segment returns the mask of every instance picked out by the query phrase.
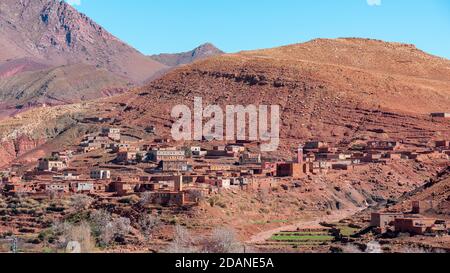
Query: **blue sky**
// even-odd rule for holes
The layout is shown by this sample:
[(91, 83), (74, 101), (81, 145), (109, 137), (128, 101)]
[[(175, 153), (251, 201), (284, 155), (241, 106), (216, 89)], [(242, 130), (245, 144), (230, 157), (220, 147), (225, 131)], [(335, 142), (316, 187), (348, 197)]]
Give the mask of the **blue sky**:
[(430, 53), (450, 59), (450, 1), (446, 0), (126, 0), (69, 0), (78, 10), (89, 16), (119, 38), (146, 54), (187, 51), (205, 42), (211, 42), (226, 52), (273, 47), (306, 41), (316, 38), (361, 37), (411, 43)]

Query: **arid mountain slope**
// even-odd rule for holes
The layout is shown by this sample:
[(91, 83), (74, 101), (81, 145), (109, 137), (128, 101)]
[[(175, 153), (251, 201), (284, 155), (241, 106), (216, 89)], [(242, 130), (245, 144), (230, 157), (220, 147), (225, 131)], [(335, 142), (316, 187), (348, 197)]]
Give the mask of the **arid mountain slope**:
[(170, 67), (174, 67), (177, 66), (191, 63), (195, 61), (215, 56), (224, 54), (224, 52), (219, 49), (212, 44), (208, 43), (202, 45), (192, 50), (187, 52), (171, 54), (162, 54), (150, 56), (154, 60), (164, 64)]
[[(319, 139), (336, 143), (342, 142), (349, 143), (370, 139), (395, 139), (416, 147), (426, 147), (432, 145), (432, 140), (450, 138), (450, 122), (446, 120), (431, 120), (429, 112), (450, 111), (450, 77), (444, 73), (449, 66), (449, 61), (435, 57), (403, 45), (361, 39), (315, 40), (309, 43), (273, 49), (217, 56), (175, 69), (160, 79), (134, 91), (94, 103), (95, 107), (90, 107), (81, 111), (84, 115), (111, 117), (115, 119), (115, 126), (124, 126), (142, 130), (151, 124), (156, 125), (160, 133), (169, 135), (173, 119), (170, 115), (173, 105), (184, 104), (193, 107), (193, 97), (202, 97), (205, 104), (233, 105), (264, 104), (268, 105), (277, 104), (281, 106), (281, 133), (280, 156), (290, 157), (292, 149), (302, 142), (313, 139)], [(410, 65), (400, 62), (395, 66), (398, 56), (408, 57), (411, 61)], [(344, 61), (331, 62), (329, 56), (334, 54)], [(388, 60), (392, 63), (387, 70), (382, 64)], [(27, 135), (34, 133), (37, 129), (23, 131)], [(15, 126), (5, 126), (6, 132)], [(45, 131), (41, 130), (40, 136), (45, 138)], [(287, 49), (292, 52), (281, 57)], [(439, 73), (442, 78), (432, 78)], [(355, 51), (356, 43), (359, 51)]]
[(6, 78), (0, 79), (0, 99), (4, 105), (14, 108), (20, 109), (37, 105), (54, 105), (74, 103), (112, 95), (128, 90), (130, 86), (129, 82), (125, 78), (121, 78), (106, 70), (83, 64), (74, 64), (30, 72), (26, 72)]
[[(431, 121), (429, 117), (430, 112), (450, 111), (450, 74), (444, 73), (450, 68), (450, 61), (428, 55), (410, 46), (363, 39), (315, 40), (309, 43), (266, 50), (239, 53), (215, 57), (176, 69), (157, 81), (135, 91), (133, 95), (127, 94), (112, 100), (122, 104), (127, 102), (120, 114), (124, 122), (144, 126), (151, 122), (160, 122), (163, 128), (170, 127), (171, 122), (170, 113), (172, 106), (182, 103), (191, 106), (195, 96), (203, 98), (204, 102), (222, 105), (233, 104), (279, 104), (282, 110), (282, 139), (297, 141), (315, 138), (333, 141), (345, 141), (350, 142), (358, 139), (375, 138), (387, 139), (393, 138), (418, 145), (426, 145), (431, 139), (449, 136), (450, 123), (446, 121)], [(335, 62), (330, 56), (335, 56)], [(402, 62), (408, 58), (408, 63)]]
[(0, 63), (10, 59), (14, 59), (26, 57), (32, 57), (43, 60), (50, 65), (63, 65), (75, 63), (85, 63), (104, 68), (120, 76), (139, 82), (144, 80), (165, 67), (166, 66), (145, 56), (116, 38), (86, 16), (78, 12), (72, 7), (63, 1), (57, 0), (1, 0), (0, 5), (0, 45), (2, 49), (0, 53)]
[(31, 58), (18, 58), (20, 59), (16, 59), (10, 60), (4, 63), (0, 64), (0, 79), (8, 78), (21, 73), (23, 72), (40, 70), (44, 69), (49, 68), (49, 66), (43, 63), (38, 60), (35, 60)]
[(402, 198), (396, 208), (406, 210), (410, 209), (412, 201), (420, 201), (424, 203), (427, 207), (423, 213), (426, 214), (431, 214), (450, 215), (450, 164), (446, 169), (439, 173), (438, 176), (432, 179), (425, 185), (419, 188)]

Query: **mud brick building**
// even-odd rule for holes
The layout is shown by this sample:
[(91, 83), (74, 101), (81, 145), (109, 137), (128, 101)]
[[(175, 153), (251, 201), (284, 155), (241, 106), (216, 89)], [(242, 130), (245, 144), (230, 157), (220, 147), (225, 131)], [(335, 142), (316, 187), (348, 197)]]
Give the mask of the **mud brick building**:
[(134, 151), (122, 151), (117, 153), (117, 156), (115, 161), (119, 163), (128, 163), (133, 162), (137, 160), (137, 155), (138, 153)]
[(187, 161), (183, 160), (178, 161), (170, 160), (164, 160), (159, 163), (159, 167), (161, 171), (166, 172), (187, 172), (192, 171), (192, 166), (189, 165)]
[(130, 182), (116, 181), (109, 183), (108, 191), (116, 193), (119, 196), (124, 196), (132, 193), (137, 185), (137, 184)]
[(296, 163), (281, 163), (277, 164), (277, 169), (276, 173), (278, 177), (288, 177), (299, 178), (304, 177), (305, 173), (303, 169), (304, 164)]
[(121, 137), (121, 130), (117, 128), (103, 128), (101, 134), (101, 136), (106, 137), (114, 141), (120, 141)]
[(438, 148), (450, 148), (450, 141), (446, 140), (441, 140), (443, 141), (436, 141), (435, 143), (435, 147)]
[(395, 229), (396, 232), (409, 233), (412, 235), (422, 235), (426, 233), (427, 232), (432, 232), (432, 229), (436, 223), (436, 219), (422, 218), (404, 217), (406, 218), (397, 218), (394, 223)]
[(181, 150), (173, 149), (157, 149), (159, 150), (155, 150), (149, 151), (148, 156), (148, 160), (159, 163), (159, 162), (164, 161), (181, 161), (186, 159), (186, 155), (185, 151)]
[(450, 113), (440, 112), (436, 112), (438, 113), (431, 113), (431, 117), (433, 118), (442, 119), (450, 119)]
[(244, 153), (243, 156), (242, 154), (239, 161), (240, 165), (250, 165), (254, 164), (255, 165), (259, 165), (262, 163), (261, 160), (261, 155), (259, 154)]
[(66, 183), (47, 183), (41, 185), (43, 189), (46, 193), (53, 193), (68, 194), (70, 191), (70, 185)]
[(401, 148), (401, 146), (399, 142), (393, 141), (370, 141), (367, 143), (366, 150), (372, 150), (391, 151), (396, 151)]
[(66, 168), (67, 168), (67, 164), (64, 162), (59, 160), (55, 160), (46, 158), (45, 159), (41, 159), (39, 160), (37, 169), (40, 171), (60, 171)]
[(70, 184), (70, 191), (76, 193), (93, 193), (96, 191), (93, 182), (75, 182)]
[(381, 232), (385, 232), (389, 227), (393, 225), (396, 219), (399, 218), (404, 217), (404, 213), (394, 212), (377, 212), (371, 214), (371, 226), (379, 228)]
[(101, 180), (107, 180), (111, 178), (111, 172), (108, 170), (91, 170), (90, 174), (90, 178), (92, 179)]

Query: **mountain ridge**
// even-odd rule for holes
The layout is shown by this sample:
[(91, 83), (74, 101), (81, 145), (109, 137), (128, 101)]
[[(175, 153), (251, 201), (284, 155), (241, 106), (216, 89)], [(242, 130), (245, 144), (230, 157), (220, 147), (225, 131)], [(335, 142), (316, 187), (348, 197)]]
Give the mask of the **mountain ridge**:
[(104, 68), (120, 76), (129, 78), (136, 82), (141, 82), (166, 67), (162, 64), (148, 58), (133, 48), (121, 41), (85, 15), (79, 12), (64, 1), (54, 0), (3, 0), (0, 4), (0, 44), (4, 49), (0, 56), (0, 62), (15, 58), (32, 57), (40, 59), (46, 64), (57, 66), (82, 62)]
[(190, 51), (170, 54), (171, 53), (165, 53), (154, 55), (148, 56), (154, 60), (160, 62), (170, 67), (175, 67), (180, 65), (184, 65), (206, 58), (224, 54), (224, 52), (212, 44), (210, 43), (205, 43)]

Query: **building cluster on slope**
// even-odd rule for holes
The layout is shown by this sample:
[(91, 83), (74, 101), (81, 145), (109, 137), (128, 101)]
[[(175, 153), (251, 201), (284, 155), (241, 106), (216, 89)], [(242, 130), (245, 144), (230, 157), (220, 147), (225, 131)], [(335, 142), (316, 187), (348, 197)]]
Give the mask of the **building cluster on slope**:
[(371, 227), (373, 227), (378, 234), (390, 232), (401, 233), (408, 233), (411, 235), (424, 235), (435, 236), (450, 235), (450, 225), (444, 220), (431, 217), (426, 217), (422, 215), (428, 211), (433, 209), (433, 200), (427, 201), (416, 201), (412, 202), (412, 211), (408, 212), (391, 211), (375, 212), (371, 214)]
[[(86, 136), (75, 151), (68, 150), (52, 153), (50, 157), (39, 160), (36, 168), (19, 177), (13, 172), (3, 173), (1, 180), (4, 194), (30, 194), (39, 195), (84, 193), (94, 195), (122, 196), (149, 192), (155, 203), (166, 205), (182, 205), (196, 202), (200, 197), (225, 189), (248, 190), (273, 187), (278, 180), (289, 178), (296, 179), (331, 172), (349, 171), (365, 164), (373, 163), (386, 164), (393, 160), (416, 160), (433, 153), (450, 156), (450, 141), (437, 141), (434, 149), (425, 150), (417, 152), (404, 149), (401, 143), (393, 141), (370, 141), (361, 145), (333, 147), (328, 143), (319, 141), (311, 141), (299, 146), (292, 160), (283, 161), (264, 158), (261, 154), (249, 152), (252, 143), (244, 141), (206, 148), (201, 146), (179, 147), (171, 147), (169, 139), (159, 138), (150, 143), (126, 140), (118, 128), (103, 128), (100, 133)], [(70, 167), (74, 157), (82, 157), (91, 153), (114, 156), (113, 160), (103, 166), (97, 164), (86, 169)], [(141, 173), (133, 173), (134, 169), (141, 169)]]

